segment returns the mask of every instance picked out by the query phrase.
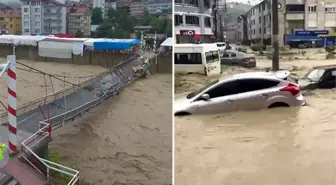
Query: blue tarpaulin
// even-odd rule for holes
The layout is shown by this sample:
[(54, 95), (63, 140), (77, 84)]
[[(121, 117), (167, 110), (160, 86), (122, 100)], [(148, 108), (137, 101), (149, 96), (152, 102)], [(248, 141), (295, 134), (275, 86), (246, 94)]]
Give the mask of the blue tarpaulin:
[(101, 41), (101, 40), (93, 42), (93, 46), (94, 50), (124, 50), (131, 49), (132, 45), (141, 44), (141, 41), (136, 39), (109, 39), (111, 40), (106, 39), (105, 41)]

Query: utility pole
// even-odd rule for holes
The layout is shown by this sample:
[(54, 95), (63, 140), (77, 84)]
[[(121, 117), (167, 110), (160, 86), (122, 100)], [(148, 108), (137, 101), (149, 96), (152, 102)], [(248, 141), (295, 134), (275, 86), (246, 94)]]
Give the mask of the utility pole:
[(275, 71), (279, 70), (279, 43), (278, 39), (279, 33), (278, 12), (278, 9), (282, 7), (281, 6), (278, 2), (278, 0), (272, 0), (272, 33), (273, 49), (272, 66), (272, 70)]
[(215, 28), (214, 34), (215, 36), (215, 41), (219, 40), (218, 39), (217, 37), (218, 35), (218, 28), (217, 30), (218, 24), (218, 20), (217, 16), (218, 10), (218, 5), (217, 0), (214, 0), (213, 10), (214, 14), (214, 22), (215, 26), (214, 24)]

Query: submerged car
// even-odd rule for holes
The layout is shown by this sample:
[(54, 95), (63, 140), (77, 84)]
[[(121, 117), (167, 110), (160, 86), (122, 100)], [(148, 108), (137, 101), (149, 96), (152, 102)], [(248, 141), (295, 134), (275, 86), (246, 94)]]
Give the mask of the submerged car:
[(307, 73), (304, 77), (304, 78), (298, 80), (299, 87), (303, 90), (311, 89), (315, 89), (319, 88), (322, 89), (335, 88), (336, 86), (336, 65), (328, 65), (324, 66), (321, 66), (315, 67)]
[(241, 52), (227, 51), (222, 55), (221, 60), (221, 64), (223, 65), (227, 65), (240, 66), (249, 68), (252, 67), (256, 67), (256, 61), (254, 56), (250, 56), (246, 54)]
[(290, 71), (278, 71), (276, 72), (251, 72), (238, 74), (227, 77), (221, 78), (207, 85), (199, 90), (189, 94), (186, 97), (176, 100), (174, 104), (174, 114), (177, 116), (184, 115), (208, 113), (225, 112), (240, 110), (246, 110), (282, 107), (301, 106), (306, 104), (303, 96), (297, 84), (286, 79), (290, 76)]

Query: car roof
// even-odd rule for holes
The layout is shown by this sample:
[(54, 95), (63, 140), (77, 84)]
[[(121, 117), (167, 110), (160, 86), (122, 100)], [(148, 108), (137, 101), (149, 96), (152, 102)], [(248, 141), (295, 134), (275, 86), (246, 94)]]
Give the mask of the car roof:
[(261, 78), (278, 79), (284, 78), (288, 76), (289, 76), (290, 72), (288, 71), (282, 70), (284, 71), (280, 71), (274, 72), (273, 71), (267, 72), (247, 72), (243, 73), (235, 74), (229, 77), (222, 77), (218, 80), (220, 81), (223, 81), (235, 79), (255, 78)]
[(336, 65), (334, 64), (332, 65), (326, 65), (320, 66), (316, 66), (312, 69), (329, 69), (336, 68)]

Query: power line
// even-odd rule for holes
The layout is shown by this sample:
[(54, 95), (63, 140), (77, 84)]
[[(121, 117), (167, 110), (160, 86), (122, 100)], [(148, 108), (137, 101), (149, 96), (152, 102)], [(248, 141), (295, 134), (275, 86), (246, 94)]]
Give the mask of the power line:
[[(53, 74), (55, 76), (59, 77), (72, 78), (76, 78), (74, 79), (80, 78), (78, 79), (85, 78), (91, 78), (96, 76), (97, 75), (82, 76), (67, 76), (63, 75)], [(41, 74), (41, 72), (32, 71), (27, 69), (17, 67), (17, 69), (24, 71), (33, 73), (37, 74)]]

